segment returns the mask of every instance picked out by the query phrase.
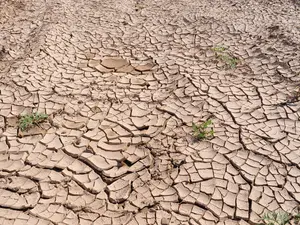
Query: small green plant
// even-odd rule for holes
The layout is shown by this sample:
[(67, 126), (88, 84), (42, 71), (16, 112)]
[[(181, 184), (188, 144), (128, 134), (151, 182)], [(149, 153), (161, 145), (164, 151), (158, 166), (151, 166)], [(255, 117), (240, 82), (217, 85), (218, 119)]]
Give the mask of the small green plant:
[(263, 222), (259, 224), (262, 225), (284, 225), (288, 224), (299, 225), (300, 223), (300, 205), (295, 209), (291, 213), (283, 211), (269, 212), (263, 215), (261, 221)]
[(199, 125), (197, 125), (194, 123), (192, 123), (193, 134), (196, 139), (198, 140), (202, 140), (206, 139), (211, 138), (214, 136), (214, 131), (212, 127), (209, 127), (213, 124), (211, 120), (210, 119)]
[(212, 50), (215, 52), (224, 52), (227, 48), (223, 46), (215, 46), (217, 47), (213, 47)]
[(263, 224), (270, 225), (285, 225), (289, 223), (292, 218), (292, 217), (289, 213), (281, 211), (277, 212), (271, 212), (264, 214), (263, 219), (262, 217)]
[(19, 127), (21, 131), (25, 131), (35, 126), (37, 126), (48, 118), (48, 115), (43, 113), (31, 113), (33, 114), (29, 114), (21, 116), (19, 120), (19, 123), (18, 127)]
[(293, 103), (299, 101), (300, 97), (300, 87), (297, 87), (299, 88), (294, 91), (293, 92), (290, 96), (287, 97), (287, 103)]
[(297, 225), (300, 223), (300, 213), (298, 212), (295, 216), (294, 214), (293, 220), (294, 218), (294, 224)]
[(239, 61), (238, 59), (229, 55), (220, 55), (222, 54), (218, 55), (218, 59), (219, 57), (227, 66), (228, 67), (232, 68), (236, 68), (237, 65)]
[(223, 46), (217, 46), (211, 49), (215, 52), (216, 58), (225, 63), (226, 67), (231, 69), (236, 68), (237, 64), (239, 63), (239, 59), (233, 56), (230, 53), (226, 52), (227, 48)]

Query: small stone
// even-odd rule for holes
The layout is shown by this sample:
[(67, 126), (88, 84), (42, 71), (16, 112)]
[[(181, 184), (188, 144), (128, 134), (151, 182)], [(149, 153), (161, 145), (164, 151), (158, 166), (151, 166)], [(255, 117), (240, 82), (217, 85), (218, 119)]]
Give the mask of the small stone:
[(98, 60), (89, 60), (88, 65), (88, 66), (93, 67), (95, 67), (99, 65), (100, 63), (100, 61)]
[(141, 65), (135, 66), (135, 69), (138, 71), (142, 72), (146, 71), (150, 71), (154, 66), (152, 63), (148, 63), (144, 65)]
[(126, 65), (122, 67), (117, 70), (116, 72), (123, 73), (129, 73), (133, 71), (135, 69), (130, 65)]
[(104, 67), (112, 69), (117, 69), (122, 67), (128, 64), (127, 60), (122, 58), (110, 57), (112, 58), (107, 58), (103, 59), (102, 63), (101, 63)]

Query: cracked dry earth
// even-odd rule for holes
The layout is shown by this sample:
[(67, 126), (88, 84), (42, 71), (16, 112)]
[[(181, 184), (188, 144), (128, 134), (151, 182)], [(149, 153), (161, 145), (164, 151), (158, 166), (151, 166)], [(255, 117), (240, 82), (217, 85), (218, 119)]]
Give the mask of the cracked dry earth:
[[(155, 224), (159, 225), (176, 224), (256, 224), (264, 213), (280, 209), (289, 212), (298, 207), (300, 199), (300, 131), (298, 98), (289, 98), (298, 89), (300, 78), (300, 48), (299, 5), (291, 0), (210, 1), (206, 0), (125, 0), (30, 0), (26, 1), (1, 0), (0, 5), (0, 170), (0, 224), (67, 224), (132, 225)], [(49, 114), (49, 120), (23, 133), (18, 128), (18, 116), (33, 112), (40, 112)], [(210, 118), (213, 122), (215, 134), (213, 139), (200, 141), (193, 140), (192, 122), (198, 124)], [(236, 67), (227, 67), (213, 50), (214, 46), (226, 46), (231, 55), (239, 59)]]

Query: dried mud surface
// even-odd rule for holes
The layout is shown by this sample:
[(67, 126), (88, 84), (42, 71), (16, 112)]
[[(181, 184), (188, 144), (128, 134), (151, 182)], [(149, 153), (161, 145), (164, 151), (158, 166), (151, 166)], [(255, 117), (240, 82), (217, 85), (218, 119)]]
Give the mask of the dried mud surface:
[[(1, 0), (0, 5), (0, 224), (68, 224), (131, 225), (154, 224), (160, 225), (175, 224), (256, 224), (264, 212), (281, 209), (290, 212), (300, 204), (300, 141), (299, 102), (293, 93), (299, 89), (300, 55), (300, 18), (299, 5), (296, 1), (262, 0), (239, 1), (181, 0), (62, 0)], [(18, 116), (33, 112), (43, 112), (49, 115), (48, 121), (23, 133), (18, 128)], [(214, 122), (214, 139), (197, 142), (192, 138), (192, 122), (200, 123), (210, 118)], [(239, 59), (237, 67), (228, 68), (211, 48), (217, 46), (226, 46), (231, 55)]]

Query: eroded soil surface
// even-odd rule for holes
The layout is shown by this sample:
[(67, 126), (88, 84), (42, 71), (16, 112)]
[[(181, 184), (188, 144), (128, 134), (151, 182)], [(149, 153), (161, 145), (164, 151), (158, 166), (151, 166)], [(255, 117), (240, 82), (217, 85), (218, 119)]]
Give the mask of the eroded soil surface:
[[(290, 212), (300, 204), (300, 127), (299, 116), (300, 48), (300, 19), (299, 6), (296, 1), (288, 0), (244, 0), (162, 0), (1, 0), (0, 5), (0, 216), (0, 224), (99, 224), (132, 225), (155, 224), (159, 225), (176, 224), (239, 224), (256, 223), (265, 212), (279, 209)], [(33, 112), (40, 112), (49, 114), (49, 119), (39, 126), (23, 132), (18, 129), (18, 116)], [(214, 139), (197, 141), (193, 138), (192, 122), (199, 124), (209, 119), (213, 120)], [(216, 56), (224, 51), (228, 59)], [(237, 65), (233, 65), (229, 57), (237, 59)]]

